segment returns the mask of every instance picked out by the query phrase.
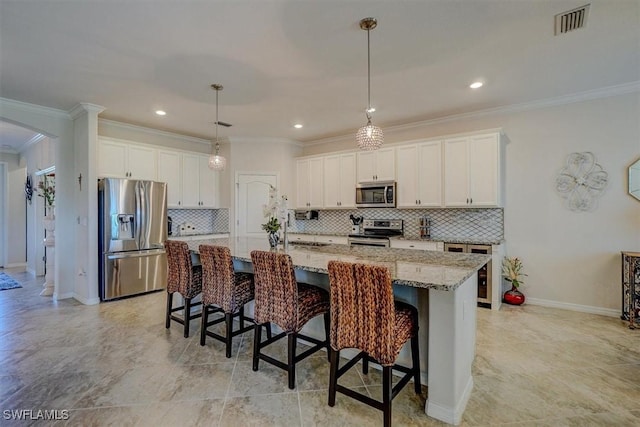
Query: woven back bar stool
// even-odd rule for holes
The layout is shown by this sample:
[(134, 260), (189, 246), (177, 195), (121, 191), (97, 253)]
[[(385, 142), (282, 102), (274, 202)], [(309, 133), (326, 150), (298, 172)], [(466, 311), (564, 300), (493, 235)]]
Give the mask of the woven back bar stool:
[[(226, 357), (230, 358), (233, 337), (252, 330), (254, 325), (252, 318), (245, 316), (244, 306), (254, 299), (254, 282), (252, 273), (235, 272), (229, 248), (225, 247), (209, 245), (200, 245), (199, 250), (202, 267), (202, 299), (203, 305), (201, 327), (200, 345), (205, 346), (206, 335), (226, 343)], [(224, 336), (208, 330), (209, 327), (225, 321), (226, 330)], [(225, 316), (210, 321), (209, 316), (214, 313), (221, 313)], [(234, 331), (233, 326), (234, 318), (239, 319), (239, 328)], [(269, 324), (266, 335), (271, 339), (271, 330)], [(245, 326), (245, 321), (251, 322)]]
[[(278, 367), (288, 372), (288, 389), (295, 389), (295, 367), (298, 362), (309, 356), (322, 348), (328, 348), (329, 318), (329, 295), (327, 291), (318, 287), (296, 281), (293, 265), (290, 256), (282, 253), (261, 251), (251, 251), (251, 257), (254, 269), (255, 291), (255, 301), (254, 314), (255, 324), (253, 359), (253, 370), (257, 371), (261, 359)], [(324, 314), (324, 322), (326, 339), (322, 341), (299, 333), (305, 324), (314, 317), (320, 314)], [(261, 352), (261, 350), (285, 336), (288, 337), (287, 363), (275, 359)], [(274, 323), (280, 327), (283, 332), (261, 343), (261, 324)], [(296, 346), (298, 337), (315, 345), (296, 356)]]
[[(380, 266), (331, 261), (328, 265), (330, 284), (331, 318), (330, 341), (330, 373), (328, 405), (334, 407), (336, 399), (336, 392), (340, 392), (348, 396), (383, 411), (384, 427), (391, 426), (391, 401), (413, 377), (416, 395), (421, 392), (418, 337), (418, 317), (417, 310), (409, 304), (394, 301), (391, 277), (388, 268)], [(372, 361), (381, 365), (383, 378), (382, 401), (376, 400), (338, 384), (338, 379), (359, 361), (363, 360), (363, 373), (368, 373), (368, 362)], [(411, 339), (412, 368), (394, 364), (404, 343)], [(360, 350), (359, 354), (340, 368), (340, 349), (353, 348)], [(392, 388), (392, 372), (393, 368), (405, 374), (396, 385)]]
[[(170, 329), (170, 321), (173, 320), (184, 325), (184, 336), (186, 339), (189, 335), (189, 325), (190, 321), (200, 317), (201, 313), (191, 315), (191, 308), (200, 305), (201, 301), (192, 305), (192, 299), (202, 292), (202, 271), (201, 266), (192, 266), (190, 251), (186, 242), (167, 240), (165, 244), (168, 266), (167, 297), (166, 320), (166, 328)], [(173, 294), (177, 292), (184, 298), (184, 304), (179, 307), (173, 307)], [(185, 310), (182, 318), (175, 316), (173, 313), (180, 310)]]

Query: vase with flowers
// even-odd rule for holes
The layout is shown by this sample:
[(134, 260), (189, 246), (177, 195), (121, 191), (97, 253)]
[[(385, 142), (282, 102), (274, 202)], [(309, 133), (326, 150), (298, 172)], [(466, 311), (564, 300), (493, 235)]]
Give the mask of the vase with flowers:
[[(287, 204), (287, 199), (284, 195), (280, 200), (277, 196), (277, 189), (273, 186), (269, 185), (269, 203), (263, 206), (263, 216), (268, 219), (266, 223), (262, 224), (262, 229), (268, 233), (268, 240), (271, 248), (276, 248), (280, 240), (279, 231), (286, 220)], [(285, 239), (286, 237), (286, 228), (285, 230)]]
[(504, 257), (502, 265), (502, 275), (507, 281), (511, 283), (512, 288), (504, 293), (503, 302), (514, 305), (520, 305), (524, 303), (525, 297), (518, 289), (520, 285), (524, 283), (522, 278), (528, 274), (523, 273), (523, 266), (521, 260), (516, 257)]

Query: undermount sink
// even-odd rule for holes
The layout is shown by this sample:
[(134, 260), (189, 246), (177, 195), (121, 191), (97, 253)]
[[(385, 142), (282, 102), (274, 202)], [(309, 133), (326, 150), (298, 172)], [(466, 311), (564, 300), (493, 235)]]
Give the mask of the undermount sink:
[(307, 246), (314, 246), (316, 247), (326, 246), (330, 245), (327, 243), (308, 241), (290, 241), (289, 243), (294, 245)]

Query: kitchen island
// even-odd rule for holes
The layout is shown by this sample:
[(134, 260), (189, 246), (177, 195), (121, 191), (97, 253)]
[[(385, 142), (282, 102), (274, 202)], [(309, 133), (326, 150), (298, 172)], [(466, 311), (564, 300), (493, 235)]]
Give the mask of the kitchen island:
[[(288, 253), (292, 258), (298, 280), (322, 286), (328, 287), (328, 260), (335, 260), (382, 265), (389, 268), (393, 280), (395, 297), (417, 306), (419, 312), (421, 368), (424, 383), (428, 384), (428, 397), (425, 410), (427, 415), (451, 424), (459, 424), (473, 386), (471, 368), (475, 354), (477, 283), (475, 272), (490, 260), (489, 255), (368, 247), (352, 247), (332, 244), (312, 245), (290, 245), (286, 250), (279, 246), (278, 251)], [(197, 252), (200, 244), (209, 244), (229, 247), (237, 270), (251, 271), (251, 259), (250, 254), (252, 250), (269, 250), (267, 238), (239, 238), (196, 240), (187, 242), (191, 250)], [(308, 334), (323, 337), (321, 322), (310, 322)], [(400, 362), (409, 363), (408, 351), (404, 348), (399, 357)]]

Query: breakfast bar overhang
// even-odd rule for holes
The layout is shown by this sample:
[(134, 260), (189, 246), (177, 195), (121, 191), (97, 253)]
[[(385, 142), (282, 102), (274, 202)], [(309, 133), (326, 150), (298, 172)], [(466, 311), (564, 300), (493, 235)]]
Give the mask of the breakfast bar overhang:
[[(279, 247), (278, 251), (288, 253), (291, 257), (299, 280), (318, 285), (328, 287), (327, 265), (329, 260), (382, 265), (389, 268), (393, 280), (395, 297), (417, 306), (419, 312), (421, 365), (422, 380), (429, 386), (425, 412), (429, 416), (451, 424), (459, 425), (473, 386), (471, 370), (475, 354), (476, 326), (477, 271), (490, 260), (490, 255), (368, 247), (353, 247), (331, 244), (316, 245), (292, 244), (286, 249)], [(229, 247), (237, 269), (251, 271), (251, 259), (250, 254), (252, 250), (270, 250), (266, 237), (238, 237), (229, 239), (197, 240), (188, 242), (190, 249), (197, 253), (200, 244), (209, 244)], [(311, 323), (307, 333), (322, 337), (321, 326)], [(400, 363), (407, 356), (404, 349), (399, 358)]]

